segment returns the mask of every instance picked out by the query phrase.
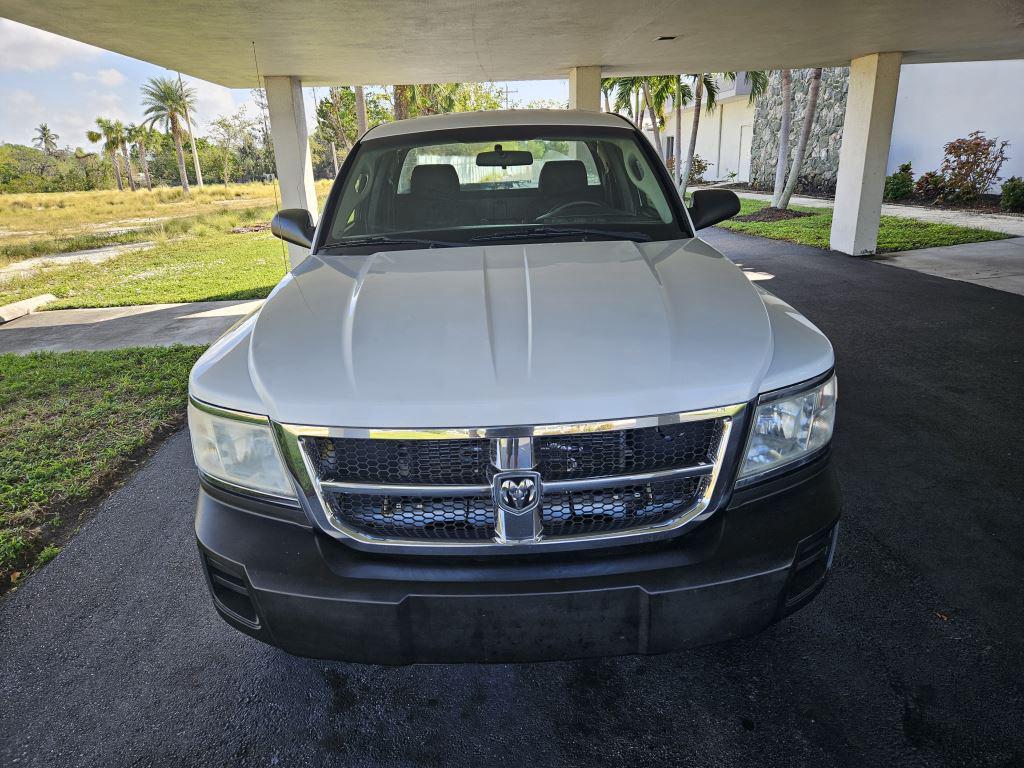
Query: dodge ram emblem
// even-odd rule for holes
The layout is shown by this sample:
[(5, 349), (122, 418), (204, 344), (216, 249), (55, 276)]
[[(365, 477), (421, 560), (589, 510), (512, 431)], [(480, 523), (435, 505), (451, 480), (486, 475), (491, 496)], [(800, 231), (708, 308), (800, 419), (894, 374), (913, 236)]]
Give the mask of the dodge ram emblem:
[(504, 510), (513, 514), (524, 514), (533, 509), (537, 502), (537, 479), (535, 475), (517, 476), (511, 476), (505, 475), (498, 479), (499, 483), (497, 497), (499, 506)]

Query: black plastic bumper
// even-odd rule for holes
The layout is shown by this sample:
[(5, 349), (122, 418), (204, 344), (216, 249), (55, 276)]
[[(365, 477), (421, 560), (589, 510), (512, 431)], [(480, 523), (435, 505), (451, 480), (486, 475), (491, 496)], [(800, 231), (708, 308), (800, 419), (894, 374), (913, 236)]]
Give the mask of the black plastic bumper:
[(639, 653), (660, 653), (752, 634), (810, 601), (823, 585), (835, 543), (840, 504), (837, 486), (827, 458), (765, 486), (737, 492), (729, 505), (695, 530), (661, 544), (521, 557), (399, 557), (357, 551), (312, 530), (251, 513), (237, 506), (240, 501), (205, 487), (198, 501), (196, 531), (215, 605), (225, 620), (246, 633), (297, 655), (376, 663), (531, 661)]

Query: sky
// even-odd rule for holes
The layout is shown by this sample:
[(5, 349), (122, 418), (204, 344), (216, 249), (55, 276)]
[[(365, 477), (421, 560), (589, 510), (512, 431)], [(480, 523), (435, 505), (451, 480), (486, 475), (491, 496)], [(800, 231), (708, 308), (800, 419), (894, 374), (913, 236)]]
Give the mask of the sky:
[[(101, 116), (129, 123), (142, 121), (139, 88), (151, 77), (177, 74), (155, 65), (78, 42), (8, 20), (0, 18), (0, 105), (0, 143), (30, 144), (37, 125), (44, 122), (58, 135), (60, 146), (89, 146), (84, 133), (94, 127), (95, 118)], [(185, 81), (197, 91), (198, 107), (193, 117), (200, 135), (205, 134), (209, 121), (245, 106), (250, 117), (258, 117), (258, 112), (248, 90), (232, 89), (186, 76)], [(562, 81), (521, 81), (497, 84), (509, 88), (511, 100), (525, 104), (537, 100), (568, 100), (568, 83)], [(307, 89), (306, 107), (311, 122), (313, 103), (311, 90)], [(322, 98), (324, 89), (316, 89)]]

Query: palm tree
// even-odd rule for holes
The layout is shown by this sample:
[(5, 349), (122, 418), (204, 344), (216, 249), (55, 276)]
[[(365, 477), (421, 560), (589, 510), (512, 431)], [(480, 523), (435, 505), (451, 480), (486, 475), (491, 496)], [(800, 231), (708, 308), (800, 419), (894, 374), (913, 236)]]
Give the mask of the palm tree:
[(121, 141), (114, 121), (104, 118), (96, 118), (96, 124), (99, 129), (87, 131), (86, 136), (91, 143), (103, 142), (103, 150), (114, 170), (118, 190), (122, 192), (124, 188), (121, 173), (120, 158), (118, 154), (121, 145)]
[(180, 71), (178, 74), (178, 83), (181, 90), (186, 97), (183, 103), (183, 109), (186, 127), (189, 135), (194, 168), (197, 186), (202, 188), (204, 184), (199, 158), (194, 127), (190, 115), (190, 110), (194, 112), (196, 100), (194, 89), (184, 87)]
[(148, 164), (147, 149), (146, 145), (150, 137), (150, 130), (145, 124), (130, 124), (126, 130), (126, 137), (129, 143), (134, 144), (141, 164), (146, 185), (148, 190), (152, 190), (152, 180)]
[(780, 71), (781, 87), (782, 109), (778, 139), (778, 152), (771, 207), (779, 208), (785, 183), (785, 174), (789, 153), (789, 146), (792, 106), (791, 89), (792, 81), (791, 70), (784, 69)]
[(40, 149), (48, 156), (53, 156), (58, 150), (58, 141), (60, 137), (51, 130), (47, 123), (41, 123), (36, 129), (36, 135), (33, 141), (33, 145)]
[(126, 126), (120, 121), (112, 121), (111, 128), (113, 137), (117, 144), (124, 166), (131, 191), (137, 191), (137, 185), (135, 181), (134, 172), (127, 146)]
[[(723, 72), (721, 73), (702, 73), (688, 75), (694, 83), (694, 113), (687, 156), (680, 182), (680, 193), (684, 194), (689, 178), (696, 146), (697, 133), (699, 126), (701, 105), (704, 100), (707, 112), (712, 112), (716, 106), (718, 89), (718, 78), (722, 77), (735, 82), (737, 76), (737, 72)], [(767, 88), (767, 75), (762, 71), (747, 71), (747, 79), (750, 84), (749, 103), (753, 103), (764, 94)]]
[(614, 88), (615, 94), (614, 111), (619, 112), (626, 112), (637, 127), (642, 129), (644, 120), (644, 113), (640, 106), (640, 100), (642, 96), (641, 77), (620, 77), (614, 79)]
[(683, 75), (677, 75), (673, 78), (674, 92), (673, 103), (675, 115), (674, 158), (674, 178), (676, 185), (680, 186), (682, 167), (680, 160), (681, 148), (681, 131), (682, 105), (690, 103), (693, 99), (693, 92), (688, 83), (683, 83)]
[(684, 195), (688, 182), (696, 147), (697, 134), (699, 126), (702, 101), (706, 103), (706, 108), (710, 113), (715, 107), (718, 89), (717, 79), (715, 73), (700, 73), (688, 75), (694, 83), (693, 92), (693, 102), (694, 108), (691, 132), (686, 160), (680, 175), (680, 194)]
[(410, 109), (412, 102), (414, 85), (393, 85), (393, 116), (396, 121), (406, 119), (410, 117)]
[(666, 158), (661, 137), (661, 130), (664, 125), (664, 106), (674, 89), (671, 76), (649, 76), (640, 79), (640, 88), (651, 124), (652, 133), (655, 149), (664, 162)]
[(362, 84), (354, 87), (356, 107), (357, 132), (360, 137), (366, 132), (368, 127), (365, 96)]
[(159, 122), (163, 124), (165, 131), (169, 131), (174, 142), (181, 185), (186, 195), (190, 193), (182, 143), (182, 133), (181, 120), (189, 100), (194, 100), (194, 93), (185, 90), (180, 83), (165, 77), (153, 77), (142, 87), (143, 103), (148, 126)]
[(795, 149), (789, 176), (781, 196), (776, 205), (778, 209), (787, 209), (797, 183), (813, 122), (819, 93), (822, 74), (822, 68), (813, 68), (811, 72), (811, 77), (800, 136)]
[(602, 78), (600, 87), (604, 102), (604, 111), (607, 113), (613, 112), (610, 99), (612, 93), (614, 92), (616, 80), (615, 78)]

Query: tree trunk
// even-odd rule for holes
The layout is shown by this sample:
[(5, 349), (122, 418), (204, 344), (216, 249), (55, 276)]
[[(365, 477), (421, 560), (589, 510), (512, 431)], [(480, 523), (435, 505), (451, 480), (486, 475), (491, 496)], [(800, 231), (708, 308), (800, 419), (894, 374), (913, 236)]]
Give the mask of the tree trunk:
[(773, 190), (772, 207), (778, 208), (781, 202), (785, 181), (786, 168), (789, 157), (789, 143), (792, 107), (791, 102), (792, 79), (790, 70), (784, 68), (781, 72), (782, 110), (778, 141), (778, 150), (776, 172)]
[(635, 121), (639, 130), (643, 130), (644, 121), (645, 117), (645, 113), (641, 105), (641, 101), (642, 95), (639, 89), (636, 92), (634, 97), (635, 105), (634, 109)]
[(674, 177), (677, 188), (680, 184), (681, 178), (681, 164), (680, 160), (681, 148), (681, 121), (682, 105), (681, 101), (682, 95), (682, 80), (681, 76), (677, 76), (676, 81), (674, 110), (675, 114), (675, 128), (673, 158), (674, 164)]
[(152, 191), (152, 181), (148, 163), (148, 159), (146, 153), (146, 147), (144, 141), (139, 140), (136, 145), (139, 155), (147, 188), (148, 190)]
[(820, 87), (822, 72), (822, 68), (814, 68), (812, 72), (800, 135), (796, 146), (788, 179), (777, 207), (783, 209), (787, 208), (796, 186), (799, 176), (814, 118)]
[[(184, 110), (184, 115), (189, 137), (192, 153), (196, 182), (198, 187), (202, 188), (204, 185), (197, 147), (197, 143), (193, 124), (192, 124), (187, 107)], [(179, 73), (179, 82), (180, 84), (181, 78)]]
[(609, 92), (605, 90), (603, 93), (605, 109), (606, 114), (612, 112), (611, 106)]
[(114, 169), (118, 191), (123, 191), (124, 187), (121, 172), (120, 160), (118, 154), (113, 149), (108, 152), (110, 161)]
[(137, 191), (137, 185), (135, 181), (133, 168), (126, 144), (122, 142), (121, 147), (121, 151), (125, 166), (130, 189), (134, 192)]
[(181, 185), (185, 194), (190, 196), (190, 190), (185, 163), (184, 154), (182, 144), (181, 129), (176, 119), (172, 119), (171, 128), (176, 152), (178, 168), (181, 181)]
[(337, 155), (336, 145), (333, 140), (330, 145), (331, 147), (331, 152), (332, 160), (334, 171), (334, 176), (337, 177), (339, 173), (340, 168), (339, 167)]
[(655, 148), (660, 158), (665, 162), (665, 157), (657, 117), (650, 96), (649, 84), (645, 81), (642, 86), (642, 90), (645, 104), (652, 124), (652, 132)]
[[(360, 138), (368, 129), (366, 111), (365, 96), (363, 86), (358, 85), (354, 87), (356, 111), (357, 131)], [(335, 161), (335, 174), (337, 175), (338, 168), (336, 158)]]
[(694, 92), (694, 99), (693, 103), (694, 111), (686, 161), (681, 175), (680, 188), (680, 196), (683, 197), (689, 182), (689, 178), (695, 152), (702, 103), (704, 74), (702, 73), (698, 75)]
[(394, 106), (393, 111), (395, 121), (399, 120), (408, 119), (410, 112), (411, 90), (412, 86), (408, 85), (395, 85), (393, 88), (393, 96)]

